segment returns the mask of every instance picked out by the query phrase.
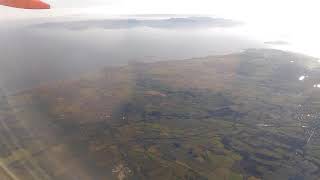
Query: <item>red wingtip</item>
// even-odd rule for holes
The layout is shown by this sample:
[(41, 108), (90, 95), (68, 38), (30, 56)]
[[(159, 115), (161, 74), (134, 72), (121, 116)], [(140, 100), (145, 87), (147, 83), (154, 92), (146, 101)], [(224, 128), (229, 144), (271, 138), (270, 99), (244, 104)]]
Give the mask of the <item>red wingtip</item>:
[(36, 0), (31, 0), (29, 4), (29, 9), (50, 9), (50, 5), (44, 2)]
[(17, 8), (30, 9), (50, 9), (50, 5), (39, 0), (0, 0), (0, 5), (3, 5)]

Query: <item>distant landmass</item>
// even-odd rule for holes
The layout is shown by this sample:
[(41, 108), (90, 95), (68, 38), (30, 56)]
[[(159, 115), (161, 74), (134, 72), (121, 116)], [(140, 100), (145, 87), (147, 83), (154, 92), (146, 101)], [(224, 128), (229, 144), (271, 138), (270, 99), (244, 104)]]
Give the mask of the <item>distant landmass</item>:
[(80, 30), (92, 28), (115, 29), (122, 29), (140, 27), (163, 28), (203, 28), (208, 27), (206, 28), (213, 27), (232, 27), (242, 25), (242, 23), (234, 20), (220, 18), (202, 17), (192, 17), (182, 18), (178, 18), (158, 19), (151, 19), (146, 20), (138, 19), (117, 19), (95, 20), (78, 21), (68, 22), (62, 22), (46, 23), (34, 25), (31, 27), (44, 28), (60, 28), (74, 30)]
[(279, 40), (277, 41), (268, 41), (264, 42), (265, 44), (274, 45), (289, 45), (290, 43), (286, 41), (283, 41)]

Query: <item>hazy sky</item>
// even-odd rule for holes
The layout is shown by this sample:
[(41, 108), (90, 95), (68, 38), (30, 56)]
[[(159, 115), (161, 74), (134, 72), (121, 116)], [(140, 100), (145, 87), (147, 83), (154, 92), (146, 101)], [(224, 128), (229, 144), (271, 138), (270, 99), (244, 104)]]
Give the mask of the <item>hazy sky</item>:
[(316, 19), (320, 14), (318, 7), (319, 3), (315, 0), (240, 0), (242, 1), (236, 0), (47, 0), (46, 2), (50, 3), (54, 9), (47, 11), (23, 11), (1, 7), (0, 11), (2, 19), (10, 17), (16, 17), (45, 16), (49, 13), (55, 15), (69, 13), (75, 13), (79, 12), (83, 13), (100, 14), (126, 14), (169, 13), (177, 13), (188, 14), (192, 13), (199, 14), (212, 14), (237, 18), (255, 20), (275, 20), (272, 18), (282, 19), (286, 19), (303, 17), (307, 17)]
[(319, 19), (320, 15), (320, 4), (319, 0), (230, 0), (45, 0), (52, 5), (52, 10), (39, 11), (21, 10), (4, 7), (0, 7), (0, 22), (6, 20), (16, 21), (18, 19), (48, 17), (59, 17), (78, 16), (94, 18), (97, 17), (102, 18), (114, 14), (158, 14), (162, 13), (177, 14), (209, 14), (221, 17), (241, 20), (249, 24), (250, 28), (241, 30), (257, 38), (268, 40), (286, 40), (304, 47), (298, 47), (304, 49), (312, 54), (320, 54), (318, 43), (320, 40), (320, 23)]

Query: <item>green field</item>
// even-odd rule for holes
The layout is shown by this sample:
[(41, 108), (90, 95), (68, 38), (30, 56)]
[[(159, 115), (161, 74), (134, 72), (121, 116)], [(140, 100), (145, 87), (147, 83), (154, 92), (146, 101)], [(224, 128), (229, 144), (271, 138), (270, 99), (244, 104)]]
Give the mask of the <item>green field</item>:
[[(2, 96), (0, 104), (1, 127), (0, 176), (15, 179), (31, 180), (35, 179), (44, 180), (50, 179), (69, 180), (77, 179), (86, 180), (124, 179), (141, 180), (274, 180), (316, 180), (320, 175), (320, 150), (319, 129), (320, 89), (313, 86), (320, 83), (320, 63), (311, 57), (275, 50), (256, 50), (252, 49), (242, 53), (187, 60), (152, 63), (135, 63), (120, 67), (106, 68), (100, 71), (80, 77), (76, 80), (56, 82), (8, 96)], [(302, 76), (307, 76), (303, 81), (298, 80)]]

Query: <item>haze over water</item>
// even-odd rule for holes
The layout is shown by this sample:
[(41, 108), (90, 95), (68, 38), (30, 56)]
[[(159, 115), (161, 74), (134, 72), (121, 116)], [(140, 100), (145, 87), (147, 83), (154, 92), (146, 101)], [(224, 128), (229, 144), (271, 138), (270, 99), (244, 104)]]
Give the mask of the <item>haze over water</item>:
[(0, 63), (1, 71), (1, 79), (6, 89), (15, 91), (33, 87), (54, 80), (58, 80), (72, 78), (76, 78), (83, 73), (90, 72), (108, 66), (127, 64), (129, 62), (150, 62), (166, 60), (173, 60), (188, 59), (196, 57), (201, 57), (239, 52), (244, 49), (249, 48), (256, 48), (267, 47), (261, 42), (252, 40), (244, 36), (235, 34), (225, 29), (232, 29), (232, 27), (224, 28), (219, 27), (211, 28), (160, 28), (144, 27), (108, 29), (94, 27), (78, 30), (72, 30), (64, 28), (39, 28), (26, 25), (12, 28), (2, 28), (0, 38), (0, 50), (1, 58)]

